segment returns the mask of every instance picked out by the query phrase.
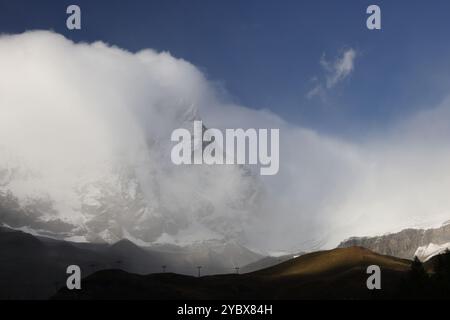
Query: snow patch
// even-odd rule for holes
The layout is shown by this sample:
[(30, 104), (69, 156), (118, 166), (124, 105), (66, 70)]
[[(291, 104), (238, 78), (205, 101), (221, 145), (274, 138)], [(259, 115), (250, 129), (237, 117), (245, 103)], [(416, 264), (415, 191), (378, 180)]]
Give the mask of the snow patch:
[(418, 247), (415, 253), (415, 257), (416, 256), (423, 262), (424, 262), (435, 256), (445, 252), (448, 249), (450, 249), (450, 242), (442, 244), (437, 244), (431, 243), (425, 246)]
[(83, 236), (70, 236), (72, 237), (67, 237), (63, 239), (66, 241), (80, 243), (86, 243), (88, 242), (86, 238)]

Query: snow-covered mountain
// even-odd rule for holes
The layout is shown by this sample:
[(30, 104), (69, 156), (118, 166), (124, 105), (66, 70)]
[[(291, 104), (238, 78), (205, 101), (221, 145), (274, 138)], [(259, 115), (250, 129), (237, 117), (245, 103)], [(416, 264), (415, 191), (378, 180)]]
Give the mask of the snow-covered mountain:
[(342, 241), (338, 247), (342, 247), (361, 246), (382, 254), (394, 256), (402, 258), (411, 259), (415, 256), (422, 260), (426, 260), (443, 251), (449, 246), (450, 240), (450, 222), (445, 222), (439, 228), (419, 229), (409, 228), (396, 233), (392, 233), (380, 236), (370, 237), (355, 237)]
[[(111, 243), (127, 237), (141, 246), (163, 241), (186, 243), (216, 239), (245, 241), (245, 228), (258, 218), (260, 200), (264, 196), (259, 177), (243, 166), (174, 165), (171, 161), (171, 150), (175, 143), (171, 141), (171, 133), (178, 128), (193, 129), (193, 121), (200, 118), (206, 107), (218, 107), (222, 104), (204, 74), (186, 60), (174, 58), (170, 53), (147, 49), (134, 53), (101, 42), (76, 44), (60, 35), (43, 31), (36, 31), (2, 38), (0, 97), (0, 224), (62, 239), (92, 242), (105, 241)], [(201, 148), (202, 144), (196, 143), (193, 148)]]
[[(149, 136), (139, 149), (131, 149), (135, 154), (130, 155), (130, 150), (125, 154), (115, 153), (99, 162), (88, 161), (86, 166), (82, 165), (84, 155), (80, 154), (79, 163), (63, 172), (44, 165), (41, 170), (30, 158), (23, 157), (12, 148), (0, 148), (0, 216), (0, 224), (15, 228), (27, 228), (36, 234), (77, 241), (113, 243), (125, 238), (143, 246), (158, 243), (182, 245), (209, 240), (222, 240), (235, 239), (245, 243), (245, 227), (254, 214), (258, 212), (259, 201), (263, 194), (263, 187), (257, 176), (248, 168), (236, 165), (216, 166), (205, 165), (177, 166), (170, 162), (171, 141), (169, 128)], [(191, 106), (171, 115), (173, 119), (166, 120), (173, 128), (182, 127), (192, 130), (194, 120), (200, 119), (196, 107)], [(194, 144), (193, 149), (205, 146)]]

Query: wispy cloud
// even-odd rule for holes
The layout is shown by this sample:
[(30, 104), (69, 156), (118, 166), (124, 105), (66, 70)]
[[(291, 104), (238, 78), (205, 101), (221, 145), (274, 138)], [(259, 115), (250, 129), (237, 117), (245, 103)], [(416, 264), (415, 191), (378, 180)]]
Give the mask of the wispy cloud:
[(326, 59), (325, 55), (322, 55), (320, 62), (324, 74), (322, 78), (317, 77), (313, 78), (314, 85), (312, 89), (308, 91), (307, 95), (308, 99), (317, 96), (324, 98), (327, 90), (331, 89), (350, 75), (354, 69), (354, 64), (357, 54), (354, 49), (351, 48), (346, 50), (332, 62)]

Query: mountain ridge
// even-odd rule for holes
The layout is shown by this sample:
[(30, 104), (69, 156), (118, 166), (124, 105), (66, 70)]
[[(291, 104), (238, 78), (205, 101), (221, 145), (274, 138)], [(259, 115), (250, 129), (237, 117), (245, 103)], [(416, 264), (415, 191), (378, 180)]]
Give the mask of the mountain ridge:
[[(375, 252), (407, 259), (412, 259), (416, 255), (418, 248), (429, 245), (431, 243), (441, 245), (450, 242), (450, 224), (444, 223), (439, 227), (427, 229), (420, 229), (410, 228), (404, 229), (398, 232), (378, 236), (368, 237), (351, 237), (341, 242), (337, 247), (342, 248), (354, 246), (361, 246), (369, 249)], [(419, 256), (422, 260), (426, 257)]]

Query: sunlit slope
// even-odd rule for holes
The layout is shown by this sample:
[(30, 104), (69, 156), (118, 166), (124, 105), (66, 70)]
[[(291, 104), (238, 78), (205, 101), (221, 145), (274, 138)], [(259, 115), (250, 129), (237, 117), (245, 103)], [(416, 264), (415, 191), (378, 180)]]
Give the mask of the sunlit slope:
[(410, 261), (403, 259), (378, 254), (361, 247), (350, 247), (348, 248), (339, 248), (331, 250), (321, 251), (315, 252), (298, 257), (269, 268), (254, 272), (253, 274), (259, 275), (279, 277), (288, 276), (310, 276), (347, 271), (356, 268), (365, 268), (370, 265), (378, 265), (382, 269), (386, 269), (394, 271), (406, 271), (409, 269)]

